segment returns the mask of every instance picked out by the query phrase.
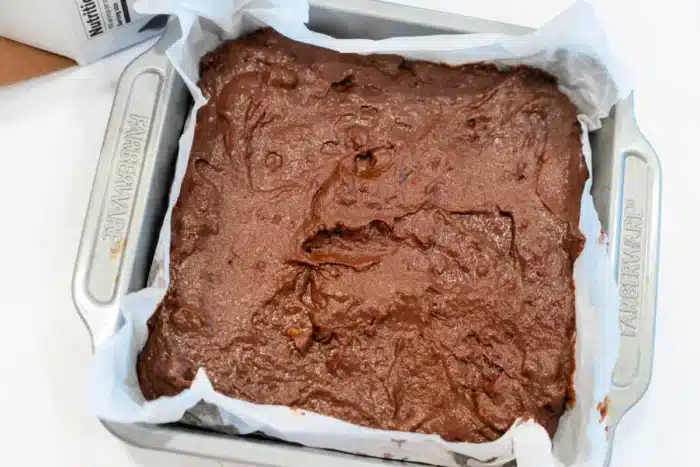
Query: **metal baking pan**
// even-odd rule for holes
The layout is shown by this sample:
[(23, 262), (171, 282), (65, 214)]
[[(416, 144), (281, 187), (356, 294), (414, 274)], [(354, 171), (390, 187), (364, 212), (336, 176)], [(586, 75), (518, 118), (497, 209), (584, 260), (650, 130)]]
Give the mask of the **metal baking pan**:
[[(181, 34), (177, 22), (171, 21), (160, 41), (129, 65), (119, 81), (95, 177), (74, 272), (72, 288), (75, 304), (90, 333), (93, 349), (119, 329), (119, 301), (126, 293), (144, 288), (164, 214), (176, 156), (178, 141), (191, 101), (187, 90), (163, 53)], [(593, 152), (593, 199), (610, 243), (611, 259), (619, 283), (621, 352), (612, 378), (613, 388), (608, 401), (608, 434), (611, 444), (619, 419), (644, 395), (651, 377), (656, 306), (660, 212), (661, 175), (658, 158), (636, 126), (632, 97), (618, 104), (601, 129), (590, 136)], [(387, 461), (251, 437), (224, 435), (179, 424), (167, 425), (125, 424), (102, 421), (107, 429), (126, 442), (147, 448), (179, 452), (237, 462), (275, 466), (313, 465), (362, 466), (377, 465)], [(529, 28), (370, 0), (311, 0), (310, 28), (339, 37), (377, 38), (445, 33), (494, 32), (521, 35)]]

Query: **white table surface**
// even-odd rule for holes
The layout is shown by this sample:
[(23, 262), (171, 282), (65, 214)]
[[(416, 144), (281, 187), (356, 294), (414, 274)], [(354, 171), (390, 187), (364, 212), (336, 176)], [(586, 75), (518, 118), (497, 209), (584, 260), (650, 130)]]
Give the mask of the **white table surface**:
[[(86, 368), (89, 360), (88, 337), (71, 301), (70, 281), (85, 210), (115, 86), (122, 68), (147, 45), (142, 45), (82, 69), (71, 69), (55, 75), (0, 90), (0, 159), (3, 176), (0, 185), (0, 351), (0, 402), (3, 406), (4, 422), (0, 431), (0, 466), (177, 466), (218, 467), (224, 463), (138, 449), (126, 446), (109, 434), (85, 409)], [(637, 78), (637, 116), (641, 127), (660, 155), (663, 171), (663, 220), (655, 366), (652, 384), (644, 399), (624, 418), (617, 432), (613, 466), (682, 466), (698, 464), (700, 405), (697, 400), (700, 372), (695, 369), (700, 318), (695, 267), (700, 263), (698, 240), (700, 193), (700, 158), (696, 112), (700, 105), (698, 74), (700, 70), (700, 8), (695, 0), (613, 0), (596, 2), (609, 34), (632, 64)], [(492, 0), (486, 1), (400, 0), (406, 3), (433, 7), (491, 19), (537, 26), (569, 4), (569, 0)]]

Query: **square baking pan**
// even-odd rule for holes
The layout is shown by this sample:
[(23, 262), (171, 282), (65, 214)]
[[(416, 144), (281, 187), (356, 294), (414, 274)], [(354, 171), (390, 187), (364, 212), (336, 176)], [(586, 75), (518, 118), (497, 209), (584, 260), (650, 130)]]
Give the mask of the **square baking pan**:
[[(125, 294), (145, 287), (167, 203), (181, 131), (192, 102), (188, 91), (168, 60), (164, 52), (181, 34), (177, 20), (169, 22), (161, 39), (151, 49), (133, 61), (120, 78), (99, 159), (75, 267), (72, 288), (74, 302), (89, 331), (93, 350), (120, 327), (119, 302)], [(622, 415), (642, 397), (650, 382), (654, 344), (660, 217), (661, 173), (657, 156), (635, 125), (632, 96), (617, 104), (600, 129), (590, 135), (593, 157), (593, 195), (595, 206), (608, 237), (611, 265), (614, 269), (620, 293), (620, 355), (612, 376), (612, 389), (607, 403), (608, 463), (615, 429)], [(347, 466), (378, 465), (387, 460), (358, 456), (256, 437), (227, 435), (180, 424), (158, 425), (103, 422), (106, 428), (125, 442), (147, 448), (268, 466), (325, 465)], [(529, 28), (373, 0), (311, 0), (310, 28), (336, 37), (377, 39), (395, 36), (487, 32), (525, 35)]]

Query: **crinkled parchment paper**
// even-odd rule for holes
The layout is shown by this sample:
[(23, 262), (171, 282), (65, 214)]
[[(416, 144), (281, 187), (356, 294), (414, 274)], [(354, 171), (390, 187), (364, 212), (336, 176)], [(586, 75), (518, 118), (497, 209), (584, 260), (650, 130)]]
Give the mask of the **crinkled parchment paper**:
[(605, 41), (605, 37), (589, 5), (581, 0), (532, 34), (515, 37), (493, 34), (453, 35), (399, 38), (381, 40), (337, 39), (307, 30), (308, 6), (305, 0), (142, 0), (136, 4), (142, 12), (177, 14), (184, 34), (166, 53), (194, 95), (195, 105), (182, 136), (168, 210), (159, 236), (150, 287), (124, 297), (120, 307), (125, 322), (119, 331), (98, 348), (91, 367), (89, 396), (92, 410), (101, 418), (122, 422), (164, 423), (182, 420), (242, 434), (256, 432), (305, 445), (449, 466), (498, 465), (517, 457), (519, 467), (540, 467), (564, 465), (589, 466), (602, 465), (605, 452), (605, 434), (596, 405), (606, 396), (619, 345), (616, 288), (605, 245), (598, 241), (601, 229), (590, 193), (591, 180), (586, 184), (582, 201), (580, 226), (587, 239), (583, 253), (575, 263), (577, 334), (575, 379), (576, 405), (564, 414), (552, 444), (543, 428), (531, 421), (518, 421), (499, 440), (481, 444), (445, 442), (439, 436), (369, 429), (321, 415), (278, 406), (260, 405), (233, 399), (216, 392), (201, 368), (190, 388), (173, 397), (164, 397), (148, 402), (142, 397), (135, 371), (138, 353), (147, 339), (147, 321), (166, 291), (169, 280), (169, 253), (172, 209), (178, 196), (193, 138), (195, 111), (205, 102), (197, 87), (199, 58), (225, 39), (234, 38), (268, 24), (289, 38), (345, 52), (398, 54), (407, 58), (457, 64), (479, 61), (531, 65), (545, 70), (557, 77), (562, 91), (578, 106), (583, 131), (582, 142), (589, 170), (592, 162), (587, 132), (596, 129), (611, 107), (630, 90)]

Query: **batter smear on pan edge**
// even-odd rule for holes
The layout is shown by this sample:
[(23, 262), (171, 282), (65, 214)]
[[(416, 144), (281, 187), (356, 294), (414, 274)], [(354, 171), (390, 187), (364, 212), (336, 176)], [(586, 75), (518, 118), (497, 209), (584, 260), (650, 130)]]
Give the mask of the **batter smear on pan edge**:
[(217, 390), (232, 397), (260, 403), (299, 407), (369, 427), (437, 434), (448, 440), (479, 442), (497, 439), (517, 417), (532, 416), (553, 434), (571, 391), (575, 329), (573, 264), (585, 241), (578, 228), (581, 195), (587, 175), (575, 110), (548, 74), (520, 66), (505, 72), (486, 64), (451, 67), (388, 56), (343, 54), (295, 42), (267, 29), (225, 44), (203, 58), (200, 87), (209, 101), (199, 112), (189, 164), (172, 218), (171, 281), (167, 295), (149, 322), (149, 338), (137, 361), (140, 386), (147, 399), (176, 394), (190, 385), (198, 368), (203, 367)]

